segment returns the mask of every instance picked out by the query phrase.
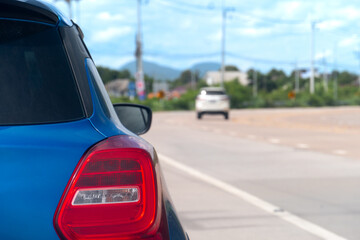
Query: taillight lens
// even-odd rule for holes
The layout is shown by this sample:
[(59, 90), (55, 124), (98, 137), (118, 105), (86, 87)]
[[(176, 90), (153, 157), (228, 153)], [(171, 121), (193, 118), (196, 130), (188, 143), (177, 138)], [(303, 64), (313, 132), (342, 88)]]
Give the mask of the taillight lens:
[(159, 223), (157, 213), (159, 207), (158, 202), (156, 176), (151, 157), (148, 151), (140, 147), (133, 147), (135, 141), (133, 137), (125, 136), (116, 136), (101, 142), (90, 149), (80, 161), (64, 194), (55, 215), (55, 227), (58, 233), (64, 239), (131, 239), (150, 236), (156, 232)]

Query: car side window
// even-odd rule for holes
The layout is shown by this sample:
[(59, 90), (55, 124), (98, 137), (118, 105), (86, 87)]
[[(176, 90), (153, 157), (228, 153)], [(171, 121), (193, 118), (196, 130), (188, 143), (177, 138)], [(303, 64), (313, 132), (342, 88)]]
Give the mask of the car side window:
[(8, 20), (0, 19), (0, 112), (0, 125), (11, 125), (40, 124), (66, 122), (82, 119), (85, 115), (73, 73), (68, 61), (66, 52), (64, 50), (61, 38), (56, 28), (39, 23), (31, 22)]
[(104, 112), (104, 113), (108, 118), (113, 120), (117, 122), (119, 121), (117, 116), (110, 99), (100, 76), (95, 65), (92, 60), (90, 58), (86, 59), (86, 65), (88, 69), (89, 75), (93, 85), (100, 104)]

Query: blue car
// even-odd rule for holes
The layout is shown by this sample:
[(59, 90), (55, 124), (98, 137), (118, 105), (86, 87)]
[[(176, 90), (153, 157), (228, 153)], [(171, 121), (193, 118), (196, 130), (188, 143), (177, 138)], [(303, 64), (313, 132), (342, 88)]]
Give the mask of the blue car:
[(66, 18), (53, 6), (35, 1), (0, 0), (0, 171), (0, 239), (119, 239), (186, 240), (187, 236), (182, 227), (174, 210), (162, 176), (156, 152), (150, 144), (138, 136), (146, 132), (150, 127), (152, 114), (150, 109), (140, 105), (124, 104), (112, 105), (89, 52), (83, 41), (83, 34), (78, 26)]

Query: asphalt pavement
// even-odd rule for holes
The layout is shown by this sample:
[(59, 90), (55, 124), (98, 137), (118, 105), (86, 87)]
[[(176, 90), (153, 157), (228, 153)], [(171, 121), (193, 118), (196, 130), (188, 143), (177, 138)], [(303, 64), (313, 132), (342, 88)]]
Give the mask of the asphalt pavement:
[(155, 113), (152, 128), (144, 137), (155, 146), (160, 156), (160, 160), (169, 189), (182, 222), (192, 239), (323, 239), (360, 239), (360, 203), (360, 150), (358, 146), (360, 141), (360, 108), (354, 107), (336, 108), (280, 109), (252, 110), (232, 110), (228, 122), (221, 116), (206, 116), (201, 120), (197, 120), (194, 112), (165, 112)]

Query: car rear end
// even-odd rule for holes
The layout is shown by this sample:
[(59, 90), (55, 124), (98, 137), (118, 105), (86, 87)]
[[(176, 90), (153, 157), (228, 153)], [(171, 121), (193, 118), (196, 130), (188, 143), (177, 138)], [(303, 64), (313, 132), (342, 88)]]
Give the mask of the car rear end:
[(50, 6), (34, 1), (6, 1), (0, 1), (0, 111), (0, 162), (1, 166), (0, 183), (1, 190), (0, 205), (0, 239), (170, 239), (186, 239), (186, 235), (182, 229), (163, 183), (156, 153), (151, 145), (124, 128), (118, 120), (88, 51), (82, 40), (79, 28)]
[(224, 115), (225, 119), (228, 119), (229, 113), (229, 109), (230, 105), (229, 102), (229, 98), (226, 94), (224, 89), (222, 88), (202, 88), (199, 95), (197, 96), (196, 101), (196, 110), (198, 119), (201, 119), (203, 114), (220, 114)]

